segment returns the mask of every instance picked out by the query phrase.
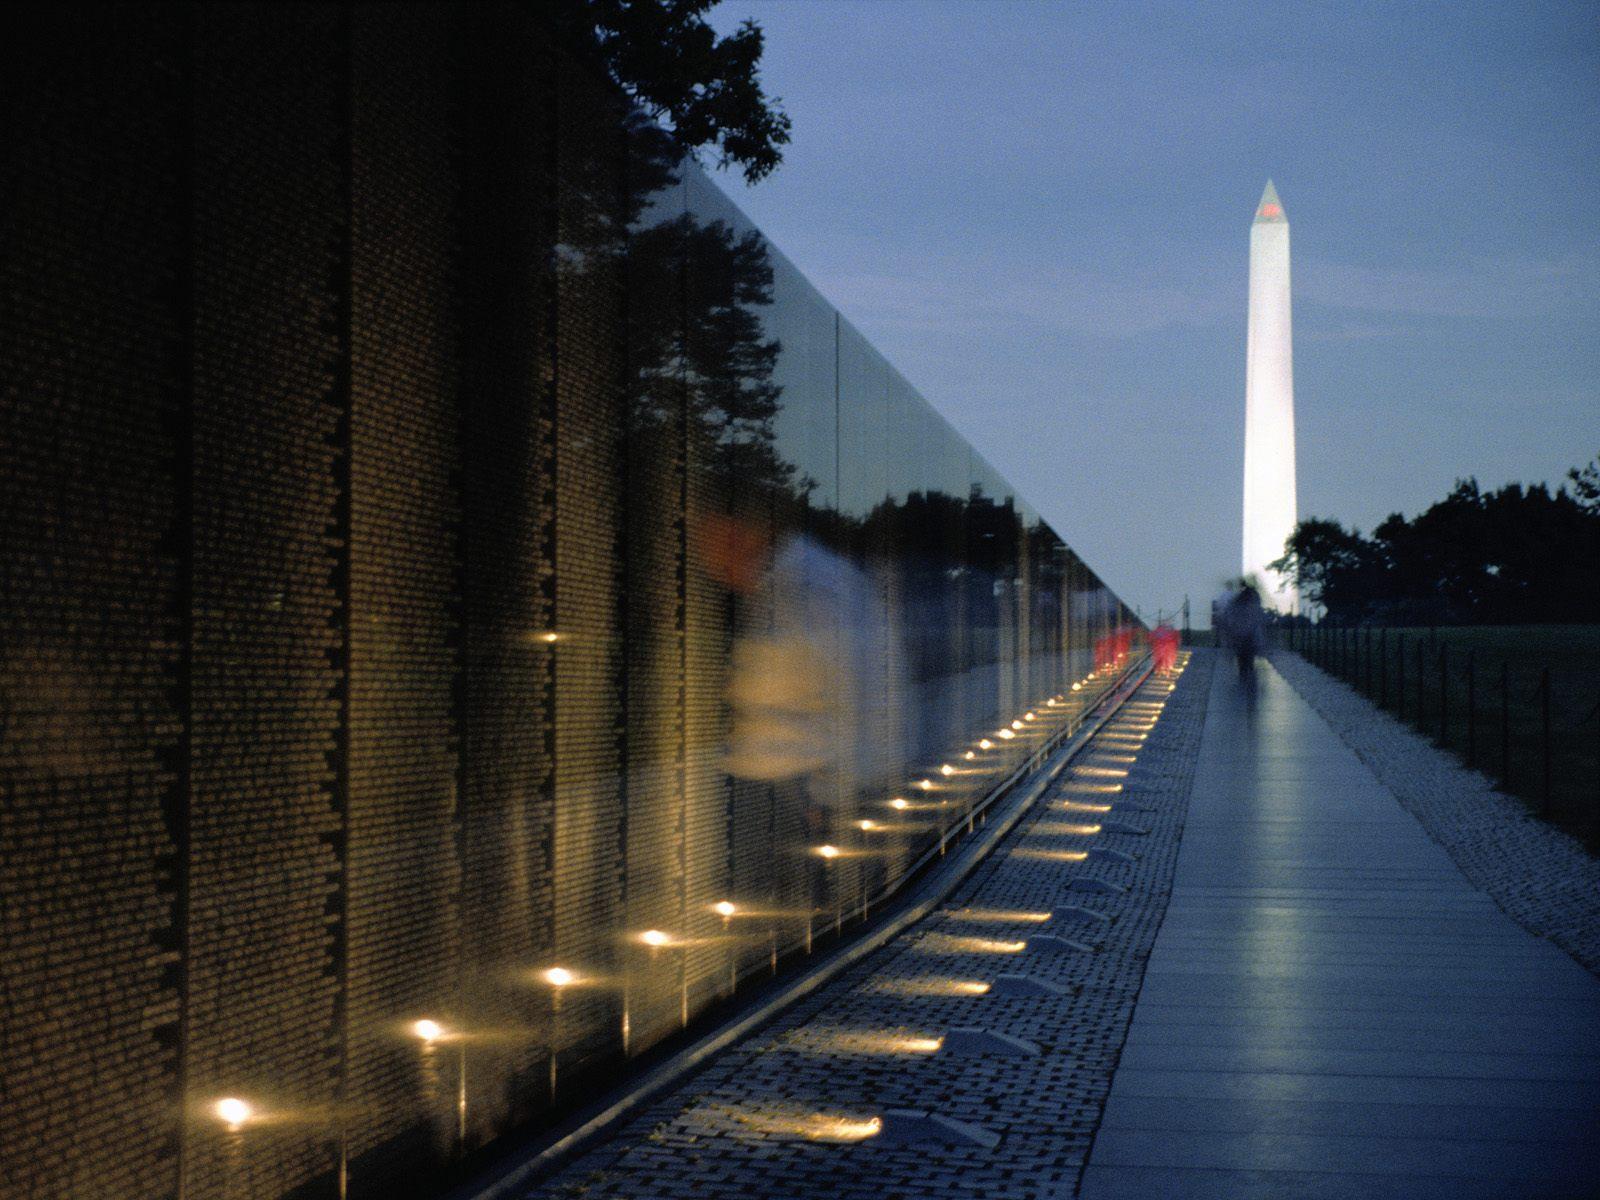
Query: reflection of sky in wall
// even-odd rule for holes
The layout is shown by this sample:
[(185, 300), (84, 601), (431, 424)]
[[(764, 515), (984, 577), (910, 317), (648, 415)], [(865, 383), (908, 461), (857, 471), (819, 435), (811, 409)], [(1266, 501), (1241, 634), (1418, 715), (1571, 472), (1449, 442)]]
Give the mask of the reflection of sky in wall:
[(1199, 612), (1239, 553), (1248, 228), (1266, 177), (1276, 180), (1293, 229), (1301, 511), (1372, 525), (1390, 511), (1425, 506), (1467, 473), (1492, 486), (1513, 479), (1553, 479), (1600, 448), (1600, 26), (1593, 5), (1162, 4), (1131, 11), (1117, 0), (1051, 4), (724, 0), (712, 17), (724, 29), (753, 14), (768, 32), (765, 79), (793, 116), (795, 141), (776, 177), (751, 190), (729, 174), (718, 179), (783, 250), (1131, 604), (1172, 606), (1189, 591)]

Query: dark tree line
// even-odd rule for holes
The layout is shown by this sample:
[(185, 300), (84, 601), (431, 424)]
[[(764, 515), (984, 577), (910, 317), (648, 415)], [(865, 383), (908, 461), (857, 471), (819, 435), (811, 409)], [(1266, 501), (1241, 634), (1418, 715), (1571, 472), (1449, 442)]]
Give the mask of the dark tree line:
[(1313, 518), (1300, 522), (1273, 568), (1294, 578), (1305, 601), (1322, 606), (1330, 619), (1343, 623), (1452, 624), (1600, 623), (1600, 460), (1568, 472), (1567, 482), (1552, 492), (1545, 484), (1512, 484), (1485, 492), (1473, 478), (1459, 480), (1448, 496), (1409, 520), (1395, 512), (1366, 535), (1333, 519)]

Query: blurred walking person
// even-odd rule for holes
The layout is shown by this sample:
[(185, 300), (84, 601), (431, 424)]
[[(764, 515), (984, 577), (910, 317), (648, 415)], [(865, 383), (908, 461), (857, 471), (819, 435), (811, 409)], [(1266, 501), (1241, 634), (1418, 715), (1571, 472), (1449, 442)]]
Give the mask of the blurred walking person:
[(1220, 642), (1235, 655), (1240, 681), (1253, 682), (1255, 657), (1264, 650), (1265, 616), (1259, 594), (1253, 586), (1244, 582), (1238, 591), (1221, 606), (1215, 618)]

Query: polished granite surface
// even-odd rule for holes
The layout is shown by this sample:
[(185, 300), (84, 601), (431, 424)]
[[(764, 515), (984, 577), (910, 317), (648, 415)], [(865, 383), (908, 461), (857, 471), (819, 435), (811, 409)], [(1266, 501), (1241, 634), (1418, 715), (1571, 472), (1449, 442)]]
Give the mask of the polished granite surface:
[(1452, 862), (1304, 701), (1263, 660), (1251, 690), (1229, 670), (1216, 670), (1170, 906), (1154, 950), (1080, 1194), (1092, 1200), (1128, 1197), (1545, 1197), (1600, 1196), (1600, 982), (1553, 946), (1526, 933), (1464, 879)]

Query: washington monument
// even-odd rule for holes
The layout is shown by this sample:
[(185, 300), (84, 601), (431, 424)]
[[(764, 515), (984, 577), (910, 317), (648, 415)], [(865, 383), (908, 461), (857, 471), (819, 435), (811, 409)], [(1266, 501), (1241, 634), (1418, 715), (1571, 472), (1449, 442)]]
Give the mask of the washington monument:
[(1242, 569), (1246, 577), (1254, 575), (1260, 586), (1263, 603), (1285, 613), (1296, 609), (1298, 599), (1291, 585), (1266, 566), (1283, 555), (1285, 540), (1292, 534), (1297, 522), (1291, 321), (1289, 225), (1278, 194), (1269, 179), (1256, 211), (1250, 235)]

